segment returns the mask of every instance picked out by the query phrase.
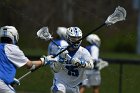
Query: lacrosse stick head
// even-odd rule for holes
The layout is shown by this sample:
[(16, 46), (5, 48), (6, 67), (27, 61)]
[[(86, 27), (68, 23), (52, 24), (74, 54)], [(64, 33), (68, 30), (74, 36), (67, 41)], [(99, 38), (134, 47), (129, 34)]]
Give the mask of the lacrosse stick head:
[(42, 39), (49, 40), (53, 39), (52, 38), (51, 33), (50, 35), (48, 27), (42, 27), (41, 29), (37, 31), (37, 36)]
[(125, 9), (122, 7), (118, 6), (115, 10), (114, 13), (109, 16), (105, 22), (107, 25), (115, 24), (116, 22), (120, 21), (125, 20), (126, 16), (126, 14), (127, 14)]

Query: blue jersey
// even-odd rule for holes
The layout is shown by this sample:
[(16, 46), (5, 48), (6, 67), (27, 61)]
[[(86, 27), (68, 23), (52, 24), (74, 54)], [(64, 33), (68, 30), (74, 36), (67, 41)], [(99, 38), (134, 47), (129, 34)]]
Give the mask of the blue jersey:
[(56, 45), (52, 42), (51, 41), (48, 47), (48, 54), (51, 55), (55, 55), (59, 52), (61, 51), (57, 51), (65, 48), (69, 45), (68, 44), (65, 40), (54, 40), (54, 42), (58, 45)]
[(7, 84), (9, 84), (13, 82), (13, 78), (15, 77), (16, 71), (16, 67), (7, 57), (5, 53), (5, 52), (4, 48), (5, 44), (0, 44), (0, 79), (2, 80)]
[(12, 44), (8, 44), (0, 43), (0, 80), (4, 81), (7, 85), (8, 84), (12, 83), (16, 73), (16, 68), (19, 67), (20, 67), (26, 64), (29, 60), (27, 57), (25, 57), (24, 53), (20, 50), (18, 46)]

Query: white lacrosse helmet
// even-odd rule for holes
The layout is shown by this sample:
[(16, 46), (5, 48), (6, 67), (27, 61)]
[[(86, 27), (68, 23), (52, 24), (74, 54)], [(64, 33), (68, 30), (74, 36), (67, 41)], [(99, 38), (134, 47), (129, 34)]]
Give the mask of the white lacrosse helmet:
[(101, 43), (101, 41), (99, 37), (97, 36), (99, 35), (93, 34), (89, 34), (91, 35), (87, 36), (86, 40), (91, 44), (95, 44), (99, 47)]
[(82, 30), (81, 32), (80, 28), (76, 27), (69, 27), (67, 30), (66, 34), (67, 42), (72, 45), (73, 48), (78, 48), (80, 45), (82, 40), (76, 43), (75, 42), (80, 39), (82, 38)]
[(18, 32), (15, 27), (11, 26), (4, 26), (0, 28), (0, 38), (3, 37), (9, 37), (12, 41), (13, 44), (16, 44), (18, 41), (19, 37)]
[(58, 34), (60, 38), (65, 39), (66, 39), (66, 34), (67, 28), (65, 27), (58, 27), (57, 30), (57, 34)]

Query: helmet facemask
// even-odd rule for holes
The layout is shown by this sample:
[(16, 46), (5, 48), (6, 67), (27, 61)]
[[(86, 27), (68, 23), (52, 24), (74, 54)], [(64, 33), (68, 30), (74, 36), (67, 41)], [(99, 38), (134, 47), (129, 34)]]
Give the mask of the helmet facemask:
[[(67, 41), (71, 45), (71, 47), (75, 49), (75, 48), (79, 48), (80, 45), (81, 45), (82, 40), (79, 41), (78, 40), (82, 38), (82, 31), (78, 27), (70, 27), (70, 28), (69, 27), (66, 34), (67, 35)], [(78, 42), (77, 41), (78, 41)]]
[[(70, 37), (70, 36), (68, 37), (68, 43), (72, 45), (72, 48), (79, 48), (80, 45), (81, 45), (82, 40), (79, 41), (78, 40), (81, 39), (81, 37)], [(78, 42), (77, 42), (78, 41)]]
[(17, 44), (19, 37), (18, 33), (15, 27), (11, 26), (3, 26), (5, 27), (1, 27), (0, 32), (0, 38), (5, 37), (7, 37), (11, 39), (13, 44)]

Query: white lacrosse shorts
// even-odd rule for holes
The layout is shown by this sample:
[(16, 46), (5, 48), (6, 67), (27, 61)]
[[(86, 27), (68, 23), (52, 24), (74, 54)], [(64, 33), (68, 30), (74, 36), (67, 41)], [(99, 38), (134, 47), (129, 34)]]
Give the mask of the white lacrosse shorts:
[(5, 84), (1, 79), (0, 81), (0, 93), (16, 93), (14, 89), (14, 88), (9, 85)]
[(101, 82), (101, 77), (100, 73), (94, 72), (91, 74), (86, 74), (86, 78), (82, 83), (82, 85), (87, 87), (96, 86), (100, 86)]
[(54, 83), (52, 87), (51, 88), (51, 93), (80, 93), (79, 90), (79, 86), (74, 87), (70, 87), (63, 83), (58, 81), (54, 81)]

